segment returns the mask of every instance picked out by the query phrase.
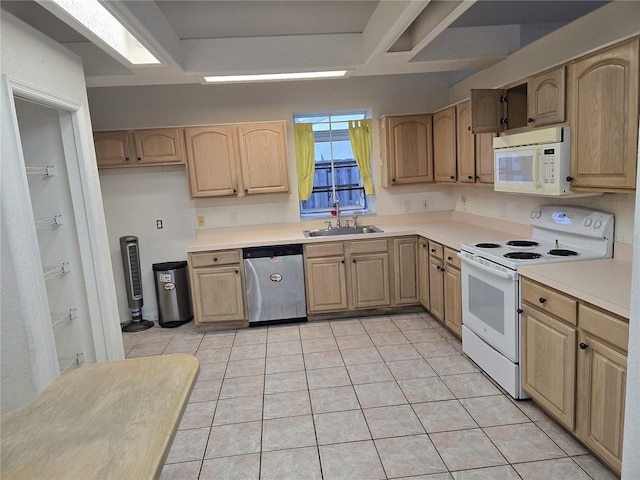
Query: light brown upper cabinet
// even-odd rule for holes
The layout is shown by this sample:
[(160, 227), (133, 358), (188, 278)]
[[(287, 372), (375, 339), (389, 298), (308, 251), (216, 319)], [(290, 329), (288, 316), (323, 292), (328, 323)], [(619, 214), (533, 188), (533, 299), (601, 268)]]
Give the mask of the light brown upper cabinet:
[(561, 66), (552, 70), (531, 77), (528, 82), (527, 91), (527, 99), (528, 103), (527, 110), (527, 123), (535, 127), (565, 122), (565, 100), (566, 96), (565, 91), (566, 82), (565, 75), (565, 67)]
[(456, 108), (453, 106), (435, 113), (433, 116), (433, 132), (434, 140), (433, 144), (434, 156), (434, 177), (436, 182), (455, 183), (457, 178), (456, 173)]
[(193, 197), (199, 197), (233, 195), (238, 193), (238, 185), (236, 167), (236, 146), (233, 127), (222, 125), (217, 126), (185, 128), (185, 136), (191, 193)]
[(268, 123), (232, 125), (219, 125), (185, 128), (185, 134), (191, 193), (193, 197), (203, 197), (285, 192), (289, 192), (289, 183), (287, 165), (286, 122), (270, 122)]
[(468, 100), (456, 105), (456, 135), (457, 157), (457, 174), (458, 182), (463, 183), (474, 183), (476, 180), (475, 155), (476, 157), (474, 135), (471, 131), (471, 102)]
[(639, 39), (630, 41), (575, 61), (569, 65), (571, 128), (572, 143), (571, 154), (571, 188), (576, 190), (619, 191), (635, 189), (637, 162), (639, 98)]
[(286, 124), (282, 122), (272, 122), (274, 123), (246, 124), (237, 126), (244, 193), (249, 194), (287, 192), (289, 191), (286, 136)]
[(127, 131), (116, 131), (94, 132), (94, 143), (98, 168), (113, 168), (183, 164), (185, 163), (185, 152), (182, 128), (167, 128), (165, 129), (151, 129)]
[(420, 183), (433, 182), (433, 124), (432, 115), (419, 115), (386, 116), (379, 119), (382, 162), (387, 164), (386, 173), (386, 186)]
[(565, 122), (565, 67), (561, 66), (533, 76), (526, 81), (505, 89), (471, 89), (472, 117), (471, 125), (473, 133), (493, 133), (530, 126), (537, 127), (557, 123)]
[(475, 163), (476, 179), (478, 183), (493, 184), (494, 182), (494, 160), (493, 139), (497, 136), (493, 133), (485, 133), (481, 134), (475, 134), (475, 150), (476, 154), (475, 159)]

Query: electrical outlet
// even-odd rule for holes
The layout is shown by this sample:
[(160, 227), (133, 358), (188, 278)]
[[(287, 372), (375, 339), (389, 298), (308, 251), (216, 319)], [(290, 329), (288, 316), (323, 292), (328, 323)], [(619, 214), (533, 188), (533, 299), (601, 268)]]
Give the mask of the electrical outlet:
[(411, 206), (410, 201), (404, 201), (403, 207), (403, 211), (406, 213), (410, 212)]
[(205, 217), (202, 215), (198, 215), (197, 218), (197, 223), (198, 227), (204, 227), (205, 225)]
[(156, 220), (156, 228), (159, 229), (163, 229), (163, 221), (161, 219), (157, 219), (159, 220)]
[(230, 225), (237, 225), (238, 221), (238, 216), (237, 212), (233, 212), (229, 213), (229, 221)]
[(500, 212), (500, 216), (503, 218), (507, 218), (508, 216), (508, 202), (502, 202), (501, 205)]
[(426, 211), (430, 210), (430, 203), (428, 199), (424, 199), (422, 203), (422, 208), (425, 212)]

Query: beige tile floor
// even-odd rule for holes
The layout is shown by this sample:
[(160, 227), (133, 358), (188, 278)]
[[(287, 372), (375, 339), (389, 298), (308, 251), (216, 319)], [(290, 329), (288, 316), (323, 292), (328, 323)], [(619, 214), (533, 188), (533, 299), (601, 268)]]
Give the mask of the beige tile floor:
[(297, 479), (354, 480), (397, 479), (545, 479), (610, 479), (616, 477), (531, 402), (514, 400), (500, 390), (462, 354), (460, 342), (425, 313), (295, 324), (198, 334), (191, 323), (172, 329), (153, 328), (143, 332), (123, 334), (126, 357), (179, 353), (193, 354), (201, 361), (201, 371), (162, 473), (162, 480), (230, 479)]

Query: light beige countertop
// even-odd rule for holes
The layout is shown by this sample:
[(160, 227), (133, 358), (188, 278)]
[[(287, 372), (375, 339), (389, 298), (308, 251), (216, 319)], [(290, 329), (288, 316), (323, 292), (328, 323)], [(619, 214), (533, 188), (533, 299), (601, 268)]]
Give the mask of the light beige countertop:
[[(359, 225), (374, 225), (382, 229), (381, 233), (308, 238), (304, 237), (303, 230), (324, 229), (323, 219), (282, 224), (198, 230), (195, 242), (188, 247), (187, 252), (196, 252), (220, 249), (229, 249), (295, 243), (313, 243), (411, 235), (419, 235), (459, 250), (460, 244), (465, 243), (527, 237), (531, 235), (531, 226), (458, 212), (447, 211), (387, 216), (361, 216), (358, 220)], [(343, 218), (351, 218), (348, 214)]]
[(180, 421), (199, 372), (199, 362), (194, 356), (183, 354), (171, 354), (97, 363), (81, 367), (63, 374), (21, 409), (1, 415), (1, 454), (2, 478), (13, 479), (152, 479), (159, 478)]
[(630, 315), (631, 278), (632, 262), (616, 259), (598, 260), (582, 261), (520, 267), (518, 271), (521, 275), (560, 291), (610, 312), (628, 319)]

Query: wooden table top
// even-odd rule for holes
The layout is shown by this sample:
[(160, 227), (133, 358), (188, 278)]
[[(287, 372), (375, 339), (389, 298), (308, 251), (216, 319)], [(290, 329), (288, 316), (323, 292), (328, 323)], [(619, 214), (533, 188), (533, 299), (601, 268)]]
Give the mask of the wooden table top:
[(2, 415), (0, 425), (1, 449), (1, 477), (9, 479), (125, 479), (129, 480), (158, 478), (161, 472), (199, 371), (199, 362), (195, 357), (184, 354), (173, 354), (98, 363), (76, 369), (62, 375), (25, 406), (15, 411)]

